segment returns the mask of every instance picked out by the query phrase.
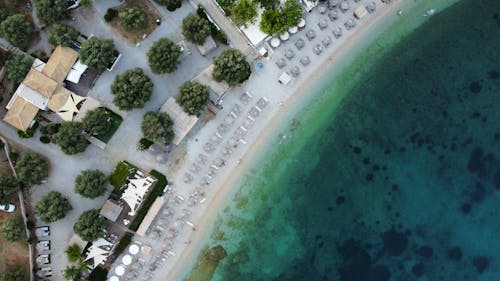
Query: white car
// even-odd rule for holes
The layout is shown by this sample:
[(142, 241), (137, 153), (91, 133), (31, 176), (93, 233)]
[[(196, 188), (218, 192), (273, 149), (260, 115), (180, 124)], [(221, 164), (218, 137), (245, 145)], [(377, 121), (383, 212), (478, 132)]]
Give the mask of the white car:
[(15, 205), (9, 204), (5, 204), (7, 205), (0, 205), (0, 211), (9, 212), (14, 212), (15, 210)]

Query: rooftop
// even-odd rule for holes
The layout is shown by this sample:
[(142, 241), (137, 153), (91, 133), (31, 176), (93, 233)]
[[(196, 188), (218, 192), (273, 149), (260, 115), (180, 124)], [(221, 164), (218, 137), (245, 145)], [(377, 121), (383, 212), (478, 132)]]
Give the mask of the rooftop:
[(168, 113), (171, 118), (172, 118), (173, 122), (174, 139), (173, 139), (172, 143), (179, 144), (182, 140), (189, 132), (196, 123), (197, 123), (198, 119), (195, 115), (188, 115), (177, 103), (174, 98), (170, 97), (165, 104), (161, 107), (160, 111)]

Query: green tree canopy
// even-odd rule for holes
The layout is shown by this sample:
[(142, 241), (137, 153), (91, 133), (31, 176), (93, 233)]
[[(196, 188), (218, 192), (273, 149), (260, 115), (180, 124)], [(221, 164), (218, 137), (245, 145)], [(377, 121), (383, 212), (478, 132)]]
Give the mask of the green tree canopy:
[(72, 207), (68, 199), (59, 192), (54, 191), (50, 191), (37, 202), (35, 207), (35, 211), (44, 223), (51, 223), (61, 219), (65, 217), (68, 212), (72, 210)]
[(1, 226), (1, 230), (3, 234), (4, 239), (10, 242), (18, 241), (22, 236), (22, 234), (25, 229), (24, 228), (24, 223), (22, 217), (18, 215), (11, 215), (13, 216), (8, 216), (3, 222)]
[(47, 160), (42, 156), (35, 152), (30, 151), (21, 153), (15, 167), (19, 180), (24, 184), (29, 187), (34, 185), (39, 184), (48, 177), (48, 173), (49, 165)]
[(32, 59), (31, 57), (20, 54), (18, 54), (10, 61), (7, 67), (8, 77), (8, 79), (16, 83), (21, 83), (30, 69), (32, 64)]
[(90, 198), (94, 198), (98, 197), (102, 195), (106, 192), (108, 184), (108, 180), (106, 176), (102, 171), (98, 170), (86, 170), (76, 177), (75, 182), (75, 192), (85, 197)]
[(0, 22), (4, 20), (8, 17), (10, 13), (9, 12), (6, 8), (0, 6)]
[(210, 35), (211, 31), (211, 27), (209, 21), (193, 13), (191, 13), (183, 19), (182, 26), (182, 33), (187, 40), (195, 44), (200, 45), (204, 45), (206, 38)]
[(231, 8), (231, 18), (235, 24), (235, 25), (239, 26), (244, 25), (249, 22), (250, 22), (257, 17), (257, 2), (253, 2), (252, 0), (239, 0), (238, 3)]
[(179, 63), (179, 59), (181, 52), (180, 47), (167, 38), (161, 38), (153, 43), (147, 54), (150, 67), (153, 72), (159, 74), (170, 73), (176, 70)]
[(66, 46), (70, 46), (71, 42), (76, 40), (79, 36), (79, 32), (77, 30), (70, 26), (66, 24), (62, 23), (55, 23), (50, 30), (50, 34), (48, 38), (48, 42), (53, 45), (55, 46), (59, 45)]
[(268, 10), (269, 9), (273, 9), (277, 7), (277, 5), (281, 2), (278, 0), (258, 0), (259, 3), (261, 7)]
[(251, 68), (245, 57), (239, 50), (233, 49), (228, 49), (222, 53), (218, 57), (214, 59), (214, 68), (212, 73), (212, 77), (219, 82), (224, 80), (230, 85), (234, 86), (247, 80), (251, 73)]
[(144, 29), (148, 27), (147, 17), (145, 13), (140, 9), (136, 7), (128, 6), (121, 8), (118, 15), (119, 17), (121, 26), (126, 30), (130, 31), (133, 30)]
[(276, 9), (268, 9), (270, 10), (265, 10), (262, 14), (262, 18), (260, 24), (260, 28), (264, 33), (272, 35), (277, 35), (282, 33), (287, 30), (287, 28), (285, 20), (281, 13)]
[(207, 86), (196, 82), (187, 81), (179, 87), (179, 94), (176, 99), (178, 104), (182, 107), (185, 112), (191, 115), (195, 115), (199, 114), (202, 109), (207, 105), (209, 98), (209, 90)]
[(8, 204), (12, 196), (20, 189), (20, 185), (19, 183), (14, 177), (5, 175), (4, 174), (0, 174), (0, 204)]
[(1, 276), (0, 280), (3, 281), (26, 281), (27, 279), (26, 275), (25, 270), (22, 266), (16, 266), (12, 267), (9, 267)]
[(104, 108), (100, 107), (93, 110), (87, 112), (82, 121), (83, 129), (87, 132), (92, 135), (99, 135), (106, 134), (111, 128), (111, 117), (109, 112)]
[(33, 25), (24, 15), (20, 14), (15, 14), (8, 16), (5, 20), (0, 23), (0, 35), (13, 45), (21, 49), (26, 50), (31, 44), (36, 34), (36, 30), (34, 29)]
[(180, 8), (182, 4), (182, 0), (156, 0), (154, 1), (161, 5), (166, 6), (169, 11), (173, 11), (177, 9), (178, 8)]
[(163, 112), (153, 112), (149, 111), (144, 115), (141, 128), (144, 135), (147, 139), (154, 141), (160, 141), (168, 143), (172, 140), (174, 135), (173, 128), (173, 122), (171, 118), (167, 113)]
[(112, 64), (115, 57), (115, 47), (113, 41), (109, 39), (101, 39), (96, 37), (92, 37), (83, 44), (80, 53), (80, 57), (83, 63), (94, 69), (98, 71), (103, 71)]
[(98, 209), (88, 210), (83, 212), (80, 216), (78, 220), (75, 224), (73, 228), (74, 232), (80, 236), (84, 240), (89, 242), (94, 241), (103, 236), (104, 232), (105, 224), (106, 223), (105, 218), (101, 216)]
[(283, 15), (287, 28), (294, 26), (296, 26), (300, 21), (303, 16), (303, 12), (301, 4), (295, 0), (286, 0), (283, 7), (281, 12)]
[(35, 0), (35, 7), (39, 18), (46, 23), (53, 23), (62, 19), (64, 19), (67, 15), (67, 0)]
[(68, 261), (72, 263), (75, 263), (80, 261), (83, 257), (82, 253), (82, 249), (76, 244), (72, 244), (66, 248), (65, 252), (67, 256)]
[(80, 153), (86, 150), (88, 145), (88, 141), (82, 133), (83, 131), (83, 127), (81, 123), (77, 122), (63, 122), (59, 128), (58, 132), (54, 136), (55, 141), (60, 147), (63, 152), (69, 155)]
[(81, 272), (82, 271), (80, 267), (72, 265), (73, 266), (67, 266), (63, 272), (63, 275), (66, 280), (74, 281), (75, 280), (80, 280)]
[(117, 76), (111, 87), (112, 94), (115, 96), (113, 101), (115, 105), (119, 107), (120, 109), (128, 111), (134, 108), (142, 108), (150, 98), (153, 90), (153, 84), (148, 76), (146, 76), (141, 68), (135, 68), (124, 72), (123, 74)]

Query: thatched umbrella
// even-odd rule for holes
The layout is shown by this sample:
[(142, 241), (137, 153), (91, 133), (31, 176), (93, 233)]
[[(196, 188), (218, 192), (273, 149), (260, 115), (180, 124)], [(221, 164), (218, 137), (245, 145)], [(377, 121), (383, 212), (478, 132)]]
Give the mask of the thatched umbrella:
[(291, 74), (295, 77), (297, 77), (300, 73), (300, 68), (298, 66), (294, 66), (290, 71)]
[(338, 17), (338, 15), (336, 11), (333, 11), (329, 13), (328, 16), (329, 17), (331, 21), (335, 21)]
[(316, 37), (316, 32), (313, 30), (311, 29), (307, 31), (306, 36), (310, 42), (312, 40)]
[(301, 50), (305, 45), (305, 41), (301, 38), (299, 38), (294, 44), (298, 50)]
[(339, 1), (340, 0), (329, 0), (328, 3), (328, 8), (331, 10), (335, 8), (337, 5), (338, 7)]
[(329, 46), (330, 44), (331, 46), (332, 41), (330, 36), (328, 36), (322, 40), (322, 43), (325, 48)]
[(285, 65), (286, 67), (286, 63), (285, 59), (281, 58), (279, 58), (276, 62), (276, 64), (280, 69), (284, 67)]
[(348, 2), (347, 1), (343, 1), (340, 5), (340, 10), (344, 13), (351, 8), (350, 7), (350, 6)]
[(300, 59), (300, 63), (304, 66), (308, 66), (306, 65), (310, 64), (310, 58), (307, 56), (304, 57)]
[(321, 19), (318, 23), (318, 27), (322, 30), (328, 27), (328, 22), (327, 20), (323, 18), (324, 19)]
[(373, 13), (375, 11), (376, 7), (376, 3), (373, 1), (369, 3), (368, 3), (366, 7), (366, 8), (369, 13)]
[(321, 54), (322, 50), (322, 46), (319, 44), (318, 44), (314, 46), (313, 51), (316, 55), (317, 55)]
[(290, 60), (291, 59), (295, 56), (295, 55), (294, 51), (290, 48), (288, 48), (285, 50), (285, 54), (284, 54), (286, 58)]
[(340, 27), (338, 27), (333, 30), (333, 34), (335, 38), (338, 38), (342, 36), (342, 28)]

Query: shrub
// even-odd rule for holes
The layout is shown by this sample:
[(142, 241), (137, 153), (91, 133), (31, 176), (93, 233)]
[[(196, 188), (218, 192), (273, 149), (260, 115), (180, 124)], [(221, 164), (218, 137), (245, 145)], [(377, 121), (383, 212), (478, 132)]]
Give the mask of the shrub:
[(108, 22), (109, 22), (118, 16), (118, 11), (116, 9), (110, 8), (109, 8), (104, 16), (105, 21)]
[(138, 145), (138, 150), (142, 151), (147, 149), (154, 143), (146, 138), (141, 138)]
[(0, 279), (2, 281), (25, 281), (27, 280), (25, 270), (22, 266), (12, 266), (14, 267), (9, 267), (2, 275)]
[(179, 63), (179, 58), (181, 54), (181, 50), (179, 46), (170, 40), (166, 38), (162, 38), (154, 42), (147, 54), (150, 67), (153, 72), (159, 74), (170, 73), (176, 70)]
[(95, 198), (101, 196), (106, 192), (108, 184), (108, 180), (106, 176), (102, 171), (98, 170), (86, 170), (76, 177), (75, 182), (75, 192), (85, 197), (90, 198)]
[(50, 138), (48, 136), (44, 135), (43, 135), (39, 137), (40, 142), (41, 142), (45, 144), (51, 143), (50, 142)]
[(4, 174), (0, 174), (0, 204), (8, 204), (10, 199), (14, 194), (20, 190), (20, 183), (14, 177), (5, 175)]
[(32, 186), (40, 183), (47, 178), (49, 166), (47, 161), (44, 157), (40, 155), (35, 152), (22, 152), (15, 166), (19, 180), (27, 186)]
[(72, 207), (67, 198), (63, 196), (60, 192), (52, 191), (48, 193), (39, 200), (35, 206), (35, 211), (44, 223), (51, 223), (61, 219), (65, 217), (68, 212), (72, 210)]
[(24, 224), (22, 219), (21, 216), (15, 215), (11, 215), (13, 216), (8, 216), (3, 222), (3, 223), (0, 228), (1, 228), (3, 235), (4, 239), (10, 242), (18, 241), (22, 236), (22, 234), (24, 230)]
[(129, 31), (133, 30), (144, 29), (148, 27), (147, 17), (145, 13), (141, 10), (135, 7), (123, 7), (119, 12), (118, 16), (119, 16), (121, 25), (124, 29)]
[(111, 86), (111, 93), (115, 96), (113, 102), (120, 109), (128, 111), (134, 108), (142, 108), (144, 105), (150, 98), (153, 88), (153, 84), (148, 76), (146, 76), (141, 68), (136, 68), (127, 71), (116, 77), (114, 82)]

